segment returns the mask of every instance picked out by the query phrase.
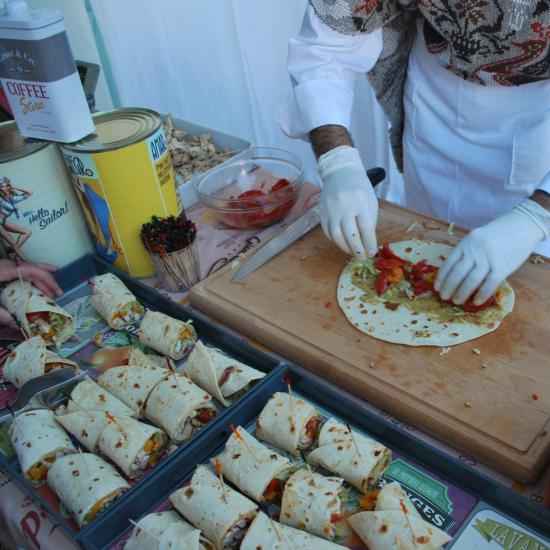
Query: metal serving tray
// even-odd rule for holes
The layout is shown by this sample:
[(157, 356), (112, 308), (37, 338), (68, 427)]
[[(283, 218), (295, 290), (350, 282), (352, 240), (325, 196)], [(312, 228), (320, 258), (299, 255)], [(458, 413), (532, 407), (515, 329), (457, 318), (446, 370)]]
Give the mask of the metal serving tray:
[[(113, 268), (97, 256), (87, 255), (56, 273), (56, 278), (65, 293), (57, 302), (69, 308), (75, 305), (82, 297), (91, 293), (91, 289), (82, 279), (107, 272), (114, 272), (136, 296), (143, 305), (171, 316), (186, 321), (191, 320), (200, 339), (206, 344), (217, 348), (248, 365), (267, 373), (280, 365), (278, 360), (242, 341), (200, 314), (174, 302), (166, 298), (150, 287)], [(18, 484), (40, 504), (69, 535), (76, 542), (81, 544), (90, 531), (98, 532), (94, 526), (108, 511), (111, 520), (122, 526), (126, 521), (125, 512), (116, 513), (115, 509), (125, 510), (124, 504), (126, 500), (147, 505), (147, 500), (142, 497), (151, 489), (146, 489), (146, 482), (151, 479), (155, 479), (162, 470), (174, 461), (179, 462), (180, 453), (187, 455), (186, 447), (194, 447), (199, 440), (204, 438), (216, 424), (227, 425), (227, 413), (245, 398), (241, 397), (232, 405), (219, 411), (217, 417), (194, 435), (189, 441), (181, 445), (171, 454), (165, 457), (153, 468), (133, 484), (131, 488), (90, 524), (78, 530), (75, 521), (60, 512), (58, 503), (50, 489), (45, 486), (35, 488), (25, 481), (14, 453), (6, 455), (0, 451), (0, 461), (10, 473)], [(81, 334), (82, 341), (64, 344), (58, 351), (61, 355), (78, 359), (87, 346), (91, 346), (91, 340), (98, 331), (108, 334), (113, 333), (103, 320), (76, 332)], [(9, 423), (7, 421), (2, 434), (5, 440)], [(51, 404), (57, 406), (60, 402)], [(248, 391), (255, 391), (255, 387)]]
[[(230, 424), (251, 427), (270, 396), (277, 391), (286, 391), (285, 374), (290, 371), (293, 391), (318, 407), (322, 413), (349, 422), (353, 429), (371, 436), (393, 450), (394, 459), (385, 480), (397, 480), (405, 487), (414, 503), (425, 518), (455, 536), (448, 547), (457, 550), (473, 550), (479, 547), (472, 544), (472, 537), (481, 537), (481, 531), (484, 527), (502, 535), (504, 528), (522, 538), (542, 541), (540, 548), (545, 548), (543, 537), (550, 537), (550, 511), (500, 485), (489, 478), (394, 426), (386, 423), (360, 403), (337, 388), (302, 369), (292, 365), (283, 365), (268, 375), (202, 437), (196, 439), (153, 476), (145, 481), (136, 493), (105, 513), (81, 538), (81, 543), (88, 549), (110, 548), (120, 550), (132, 529), (128, 519), (137, 521), (146, 514), (171, 508), (167, 497), (176, 489), (185, 484), (198, 464), (205, 463), (220, 452), (231, 433)], [(487, 532), (482, 540), (491, 541)]]

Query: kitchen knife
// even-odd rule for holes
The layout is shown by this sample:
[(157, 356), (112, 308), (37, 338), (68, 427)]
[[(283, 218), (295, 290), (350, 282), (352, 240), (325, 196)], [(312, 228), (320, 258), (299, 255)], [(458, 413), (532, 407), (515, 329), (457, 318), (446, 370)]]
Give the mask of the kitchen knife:
[[(231, 280), (232, 283), (238, 282), (284, 250), (297, 240), (310, 231), (320, 223), (320, 212), (319, 205), (316, 205), (311, 208), (303, 215), (285, 228), (245, 260)], [(367, 175), (373, 187), (385, 179), (385, 170), (379, 166), (371, 169), (367, 170)]]

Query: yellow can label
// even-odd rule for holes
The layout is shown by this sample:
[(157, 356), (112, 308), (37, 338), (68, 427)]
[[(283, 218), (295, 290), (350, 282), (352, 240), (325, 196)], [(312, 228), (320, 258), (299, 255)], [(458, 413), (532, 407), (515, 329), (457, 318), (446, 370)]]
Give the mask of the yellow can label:
[(160, 216), (179, 215), (173, 166), (162, 126), (148, 138), (135, 144), (115, 150), (87, 154), (63, 149), (65, 160), (72, 174), (75, 187), (92, 233), (95, 237), (97, 254), (116, 267), (136, 277), (153, 276), (154, 269), (139, 237), (142, 224), (148, 222), (153, 215)]

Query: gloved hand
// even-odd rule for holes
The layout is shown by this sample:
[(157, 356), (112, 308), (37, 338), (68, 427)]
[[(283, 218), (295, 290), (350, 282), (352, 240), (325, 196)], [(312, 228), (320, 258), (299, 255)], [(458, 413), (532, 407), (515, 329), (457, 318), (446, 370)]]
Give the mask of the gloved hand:
[(365, 257), (374, 255), (377, 251), (377, 243), (375, 231), (378, 211), (378, 201), (364, 168), (357, 149), (349, 146), (341, 146), (333, 149), (321, 156), (318, 163), (318, 168), (323, 184), (320, 200), (320, 210), (321, 224), (326, 236), (333, 241), (345, 252), (353, 256)]
[(550, 235), (550, 213), (534, 201), (526, 199), (510, 211), (485, 225), (475, 229), (465, 236), (449, 256), (439, 271), (434, 286), (444, 300), (451, 300), (458, 305), (463, 303), (478, 289), (474, 299), (474, 305), (481, 305), (496, 291), (501, 282), (518, 269), (533, 251), (536, 246)]

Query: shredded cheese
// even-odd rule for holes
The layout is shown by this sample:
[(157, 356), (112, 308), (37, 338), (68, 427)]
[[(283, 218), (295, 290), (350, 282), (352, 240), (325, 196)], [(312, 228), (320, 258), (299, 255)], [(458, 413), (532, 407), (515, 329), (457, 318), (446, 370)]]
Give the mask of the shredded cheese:
[(450, 352), (451, 351), (451, 347), (443, 347), (440, 352), (439, 355), (442, 356)]
[(464, 406), (467, 408), (472, 408), (472, 404), (468, 401), (464, 401)]
[(479, 355), (481, 354), (481, 351), (477, 348), (473, 348), (472, 350), (474, 354)]
[(447, 233), (450, 237), (451, 236), (454, 234), (453, 228), (454, 230), (455, 223), (453, 222), (451, 223), (450, 223), (447, 229)]
[(419, 225), (418, 221), (414, 221), (407, 229), (406, 232), (407, 234), (413, 231)]

